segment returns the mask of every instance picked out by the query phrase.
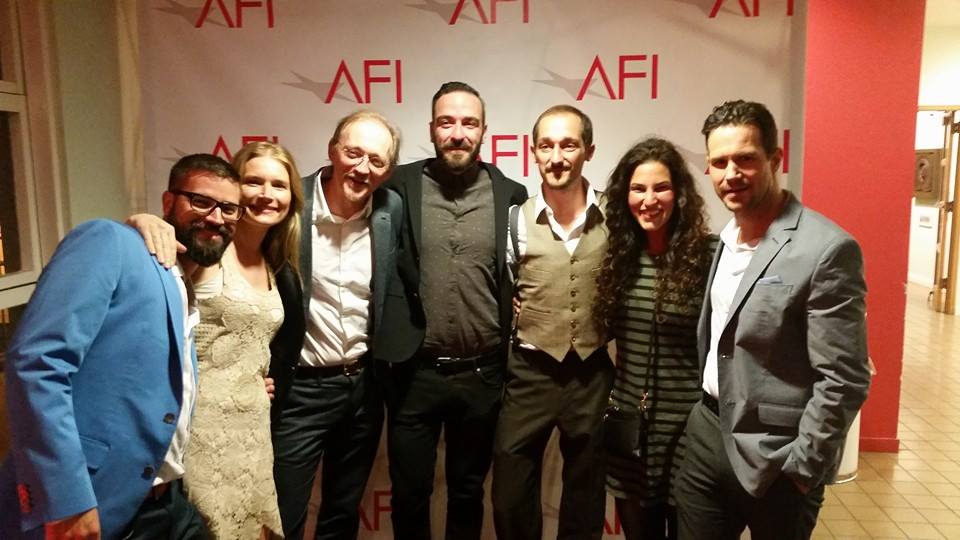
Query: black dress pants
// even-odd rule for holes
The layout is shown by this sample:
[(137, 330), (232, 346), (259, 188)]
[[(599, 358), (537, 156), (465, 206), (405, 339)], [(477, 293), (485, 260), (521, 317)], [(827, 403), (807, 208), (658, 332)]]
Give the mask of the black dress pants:
[(504, 367), (501, 362), (437, 368), (415, 357), (410, 362), (392, 367), (393, 397), (388, 400), (388, 448), (392, 489), (392, 521), (395, 538), (399, 540), (431, 540), (430, 499), (433, 489), (437, 447), (442, 428), (445, 438), (445, 470), (447, 485), (445, 536), (446, 540), (478, 540), (481, 534), (483, 519), (483, 484), (490, 466), (493, 438), (502, 395)]
[(274, 473), (282, 524), (286, 539), (300, 540), (303, 536), (311, 490), (317, 469), (322, 459), (321, 500), (315, 533), (315, 539), (332, 540), (348, 540), (357, 538), (359, 526), (359, 506), (377, 453), (384, 415), (382, 398), (369, 366), (357, 374), (328, 376), (295, 375), (290, 392), (277, 419), (273, 422)]
[(562, 479), (563, 483), (558, 522), (557, 538), (572, 540), (601, 539), (605, 505), (605, 473), (601, 443), (601, 421), (614, 377), (614, 367), (604, 347), (583, 361), (572, 351), (561, 363), (543, 352), (513, 347), (508, 363), (508, 380), (495, 440), (492, 493), (495, 523), (498, 540), (540, 540), (542, 536), (541, 491), (543, 454), (554, 428), (560, 430), (559, 446), (563, 460)]
[(158, 497), (149, 494), (138, 510), (121, 539), (125, 540), (205, 540), (211, 537), (198, 511), (185, 497), (180, 479), (170, 483), (164, 492)]
[(820, 485), (806, 494), (800, 492), (789, 477), (781, 475), (761, 498), (756, 498), (744, 490), (735, 475), (725, 451), (720, 430), (719, 418), (702, 403), (697, 403), (692, 410), (686, 428), (686, 451), (676, 490), (680, 540), (738, 540), (745, 527), (749, 527), (752, 540), (806, 540), (810, 538), (823, 500), (824, 486)]

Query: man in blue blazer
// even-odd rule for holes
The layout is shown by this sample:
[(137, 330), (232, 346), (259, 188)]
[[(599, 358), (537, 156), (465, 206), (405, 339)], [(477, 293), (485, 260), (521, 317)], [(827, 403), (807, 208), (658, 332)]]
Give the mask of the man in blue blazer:
[(237, 173), (223, 160), (203, 153), (184, 157), (171, 170), (169, 189), (163, 195), (164, 218), (175, 226), (178, 240), (189, 248), (172, 271), (164, 269), (148, 252), (138, 232), (112, 221), (96, 220), (82, 224), (66, 236), (42, 274), (6, 355), (6, 395), (13, 440), (11, 451), (0, 472), (0, 538), (156, 538), (205, 538), (203, 525), (180, 491), (179, 481), (195, 391), (195, 369), (189, 323), (198, 319), (195, 308), (188, 309), (189, 273), (198, 266), (215, 263), (230, 240), (241, 213)]
[(731, 101), (716, 107), (704, 123), (709, 171), (716, 193), (734, 217), (724, 229), (711, 267), (698, 330), (703, 399), (691, 412), (686, 428), (686, 452), (676, 491), (680, 539), (737, 540), (746, 526), (754, 540), (809, 539), (823, 500), (824, 484), (833, 478), (848, 428), (866, 397), (870, 381), (865, 330), (865, 286), (861, 250), (853, 238), (826, 217), (800, 204), (790, 192), (780, 188), (777, 174), (783, 155), (777, 144), (777, 129), (771, 113), (759, 102)]
[(398, 130), (379, 113), (362, 109), (339, 120), (327, 148), (331, 164), (304, 179), (304, 209), (301, 229), (300, 272), (303, 284), (301, 317), (305, 318), (306, 336), (292, 342), (304, 345), (274, 359), (271, 369), (276, 385), (272, 427), (275, 459), (274, 474), (283, 529), (287, 539), (302, 538), (313, 481), (319, 462), (323, 461), (321, 501), (315, 532), (315, 539), (356, 539), (359, 526), (359, 505), (377, 452), (384, 416), (381, 393), (374, 379), (371, 359), (376, 335), (380, 332), (386, 292), (395, 274), (403, 208), (398, 194), (378, 187), (387, 179), (397, 163), (400, 142)]

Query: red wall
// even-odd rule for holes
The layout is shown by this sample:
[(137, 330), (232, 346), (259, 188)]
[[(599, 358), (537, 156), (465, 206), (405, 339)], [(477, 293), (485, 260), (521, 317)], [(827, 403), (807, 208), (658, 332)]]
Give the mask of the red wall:
[(868, 292), (867, 299), (869, 352), (878, 370), (862, 415), (861, 451), (898, 451), (897, 429), (901, 377), (913, 159), (925, 1), (891, 0), (810, 0), (808, 5), (805, 86), (804, 162), (802, 185), (802, 202), (830, 217), (857, 238), (864, 252)]

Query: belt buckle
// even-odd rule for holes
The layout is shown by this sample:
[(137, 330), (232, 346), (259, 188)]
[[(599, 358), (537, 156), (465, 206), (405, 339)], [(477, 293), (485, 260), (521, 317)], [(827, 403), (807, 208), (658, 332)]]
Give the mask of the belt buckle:
[(349, 377), (358, 374), (361, 368), (361, 361), (355, 361), (351, 363), (343, 365), (343, 374)]
[(442, 375), (450, 374), (449, 369), (456, 365), (461, 359), (457, 357), (445, 356), (438, 356), (433, 360), (432, 364), (436, 372)]

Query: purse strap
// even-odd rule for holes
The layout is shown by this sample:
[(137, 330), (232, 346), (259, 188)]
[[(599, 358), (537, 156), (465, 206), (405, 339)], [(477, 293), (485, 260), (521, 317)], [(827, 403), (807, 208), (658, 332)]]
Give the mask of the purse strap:
[(651, 336), (648, 345), (648, 361), (644, 381), (644, 385), (641, 397), (640, 410), (646, 420), (649, 407), (648, 399), (652, 374), (657, 368), (659, 353), (659, 328), (661, 313), (661, 306), (659, 296), (654, 300), (654, 310), (651, 322)]

